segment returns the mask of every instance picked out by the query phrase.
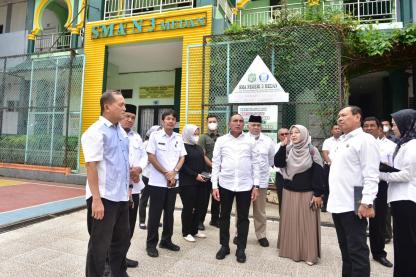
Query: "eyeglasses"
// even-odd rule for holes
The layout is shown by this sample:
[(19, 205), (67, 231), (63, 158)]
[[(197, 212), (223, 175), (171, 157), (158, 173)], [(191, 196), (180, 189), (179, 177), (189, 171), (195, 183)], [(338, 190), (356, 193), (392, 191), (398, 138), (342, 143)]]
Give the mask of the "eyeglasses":
[(288, 136), (290, 134), (288, 133), (281, 133), (280, 136)]

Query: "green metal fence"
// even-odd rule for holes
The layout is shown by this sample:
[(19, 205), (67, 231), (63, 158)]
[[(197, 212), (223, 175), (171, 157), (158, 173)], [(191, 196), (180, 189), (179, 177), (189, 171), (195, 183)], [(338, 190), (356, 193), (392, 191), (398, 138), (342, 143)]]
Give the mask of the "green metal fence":
[(0, 162), (69, 167), (75, 170), (78, 169), (80, 129), (83, 83), (84, 56), (68, 51), (6, 57), (0, 57)]
[(203, 120), (200, 125), (204, 125), (204, 118), (208, 113), (217, 115), (220, 122), (220, 129), (223, 133), (227, 131), (227, 120), (230, 114), (238, 110), (238, 105), (229, 104), (227, 97), (233, 90), (257, 55), (261, 57), (283, 88), (289, 95), (289, 103), (255, 103), (257, 104), (278, 105), (278, 127), (288, 127), (294, 124), (302, 124), (309, 128), (315, 144), (319, 145), (325, 137), (329, 136), (329, 129), (335, 121), (338, 110), (343, 104), (341, 62), (341, 51), (338, 34), (335, 30), (324, 26), (304, 26), (285, 28), (263, 34), (262, 39), (253, 39), (249, 37), (226, 35), (207, 37), (204, 46), (203, 81), (202, 89), (206, 100), (202, 105)]

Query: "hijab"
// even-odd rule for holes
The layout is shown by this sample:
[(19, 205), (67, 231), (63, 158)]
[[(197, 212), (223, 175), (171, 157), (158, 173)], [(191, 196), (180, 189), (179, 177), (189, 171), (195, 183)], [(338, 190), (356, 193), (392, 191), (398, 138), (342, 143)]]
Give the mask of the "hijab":
[(198, 128), (198, 126), (192, 124), (188, 124), (184, 126), (182, 133), (182, 138), (185, 144), (195, 145), (196, 143), (193, 139), (194, 134), (195, 132)]
[(311, 138), (307, 129), (307, 128), (301, 125), (292, 125), (289, 130), (289, 132), (292, 132), (293, 128), (297, 128), (300, 133), (300, 138), (299, 142), (295, 143), (291, 142), (286, 148), (286, 167), (281, 170), (282, 174), (285, 179), (292, 180), (295, 174), (304, 172), (310, 168), (314, 162), (315, 162), (322, 166), (323, 164), (322, 159), (319, 154), (319, 153), (315, 147), (311, 145)]
[(413, 139), (416, 139), (416, 110), (410, 109), (404, 109), (399, 111), (392, 114), (391, 115), (395, 122), (398, 129), (399, 129), (401, 136), (398, 141), (397, 144), (395, 151), (393, 155), (393, 160), (402, 145), (407, 142)]

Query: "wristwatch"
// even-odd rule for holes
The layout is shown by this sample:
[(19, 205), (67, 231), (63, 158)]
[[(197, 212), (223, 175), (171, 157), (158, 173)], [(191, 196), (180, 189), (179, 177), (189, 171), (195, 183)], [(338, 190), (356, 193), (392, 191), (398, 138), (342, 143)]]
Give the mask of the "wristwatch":
[(373, 208), (373, 204), (363, 204), (362, 202), (361, 206), (362, 204), (365, 208), (370, 209), (368, 208)]
[(259, 189), (259, 185), (254, 185), (254, 188)]

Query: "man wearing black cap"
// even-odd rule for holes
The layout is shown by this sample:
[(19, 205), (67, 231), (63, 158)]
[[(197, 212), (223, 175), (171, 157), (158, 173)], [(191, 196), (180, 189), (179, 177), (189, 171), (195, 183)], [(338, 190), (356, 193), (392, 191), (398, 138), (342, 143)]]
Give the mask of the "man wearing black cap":
[(246, 248), (249, 223), (248, 215), (251, 201), (255, 201), (258, 195), (259, 183), (259, 167), (258, 156), (254, 149), (255, 144), (248, 134), (243, 133), (244, 121), (243, 117), (239, 113), (230, 117), (229, 123), (230, 132), (227, 134), (218, 138), (214, 147), (212, 163), (212, 174), (211, 178), (214, 198), (220, 202), (220, 241), (221, 247), (216, 255), (216, 259), (224, 259), (230, 252), (229, 242), (230, 238), (229, 228), (230, 226), (230, 216), (234, 199), (236, 197), (237, 219), (237, 232), (238, 234), (236, 242), (237, 245), (236, 256), (238, 262), (243, 263), (246, 261), (245, 248)]
[(261, 133), (262, 127), (262, 120), (261, 116), (251, 115), (248, 122), (249, 136), (255, 141), (255, 150), (258, 155), (259, 161), (259, 194), (258, 198), (253, 204), (253, 214), (255, 230), (255, 233), (259, 243), (263, 247), (268, 247), (269, 243), (266, 236), (266, 223), (267, 221), (265, 208), (267, 195), (268, 183), (270, 175), (270, 170), (274, 164), (275, 144), (271, 138)]
[[(130, 240), (132, 237), (134, 232), (136, 221), (139, 204), (140, 194), (141, 190), (144, 188), (144, 184), (140, 177), (138, 178), (147, 164), (148, 159), (147, 154), (144, 148), (141, 136), (136, 132), (132, 130), (135, 121), (137, 109), (136, 105), (126, 104), (126, 110), (123, 118), (120, 122), (122, 128), (126, 131), (129, 142), (129, 159), (130, 171), (135, 173), (134, 174), (138, 177), (130, 179), (129, 192), (129, 212), (130, 234)], [(139, 262), (126, 258), (126, 263), (127, 267), (137, 267)]]

